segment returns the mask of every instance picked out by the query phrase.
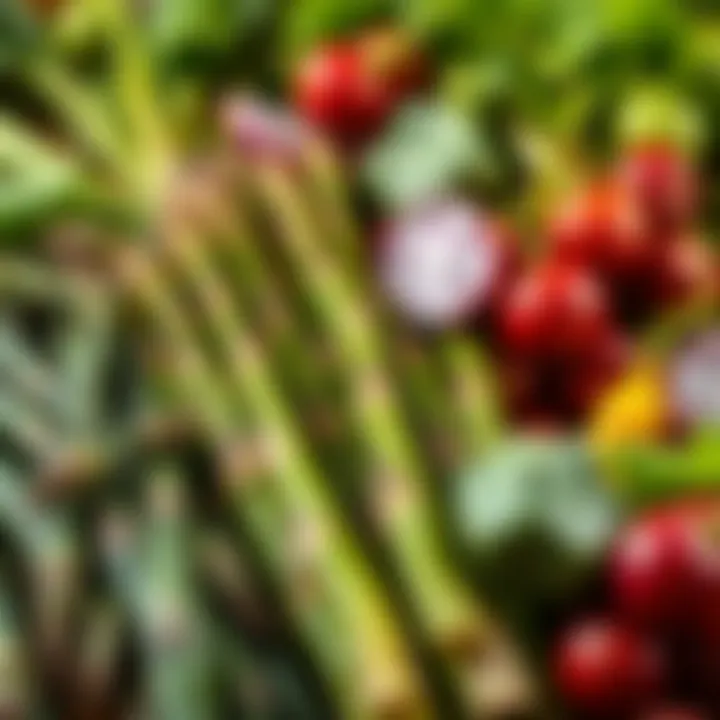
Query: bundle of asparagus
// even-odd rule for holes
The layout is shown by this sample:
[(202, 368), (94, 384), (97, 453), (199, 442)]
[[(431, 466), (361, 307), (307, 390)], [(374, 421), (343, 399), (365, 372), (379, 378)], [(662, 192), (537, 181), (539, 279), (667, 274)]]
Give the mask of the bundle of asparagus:
[[(79, 0), (75, 5), (103, 49), (103, 93), (65, 61), (62, 43), (50, 43), (22, 68), (21, 77), (44, 100), (69, 152), (37, 139), (16, 124), (7, 123), (5, 151), (16, 174), (51, 178), (44, 201), (19, 193), (13, 207), (0, 208), (0, 229), (25, 232), (38, 204), (49, 210), (43, 220), (69, 215), (101, 228), (91, 243), (122, 292), (105, 278), (98, 285), (111, 294), (109, 303), (79, 276), (37, 275), (13, 260), (0, 266), (0, 287), (20, 285), (37, 294), (61, 284), (84, 331), (67, 335), (50, 360), (24, 362), (34, 353), (5, 328), (3, 356), (14, 380), (1, 394), (12, 434), (38, 461), (30, 467), (37, 496), (64, 500), (69, 508), (91, 488), (94, 511), (121, 496), (128, 506), (109, 514), (105, 548), (111, 612), (98, 600), (88, 622), (89, 656), (107, 651), (106, 637), (124, 615), (133, 617), (132, 630), (147, 665), (147, 693), (135, 709), (152, 717), (212, 716), (214, 663), (261, 672), (266, 663), (241, 642), (226, 642), (205, 612), (181, 546), (190, 543), (181, 476), (185, 465), (174, 456), (169, 471), (135, 472), (148, 447), (178, 439), (176, 430), (139, 423), (100, 432), (98, 369), (111, 362), (106, 312), (120, 308), (120, 323), (141, 350), (153, 409), (190, 419), (210, 444), (222, 470), (215, 489), (234, 521), (229, 554), (211, 545), (209, 579), (219, 580), (242, 540), (257, 555), (332, 698), (333, 714), (352, 718), (445, 716), (490, 717), (529, 706), (530, 689), (522, 662), (492, 616), (462, 579), (442, 526), (443, 483), (466, 457), (482, 452), (501, 429), (478, 348), (465, 337), (426, 338), (401, 325), (385, 307), (366, 270), (360, 233), (337, 159), (314, 137), (297, 146), (294, 161), (236, 150), (237, 141), (202, 112), (205, 89), (159, 62), (128, 2)], [(169, 590), (187, 633), (164, 633), (146, 600), (155, 583), (154, 561), (163, 567), (160, 595)], [(184, 169), (189, 149), (182, 118), (204, 118), (201, 160)], [(26, 168), (13, 151), (21, 141), (35, 161)], [(162, 499), (136, 491), (146, 476)], [(63, 394), (52, 363), (59, 363), (69, 392)], [(22, 388), (32, 392), (32, 399), (13, 400)], [(137, 524), (128, 508), (145, 508)], [(161, 17), (172, 3), (158, 3)]]

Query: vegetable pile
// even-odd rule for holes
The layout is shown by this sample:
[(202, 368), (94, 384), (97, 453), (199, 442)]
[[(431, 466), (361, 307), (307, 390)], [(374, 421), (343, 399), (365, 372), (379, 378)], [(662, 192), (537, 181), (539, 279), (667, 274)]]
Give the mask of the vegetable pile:
[(600, 720), (712, 720), (720, 715), (720, 260), (717, 249), (720, 140), (720, 18), (710, 3), (663, 0), (505, 0), (294, 0), (288, 3), (247, 0), (6, 0), (0, 7), (0, 408), (0, 715), (15, 718), (202, 720), (213, 718), (518, 718)]

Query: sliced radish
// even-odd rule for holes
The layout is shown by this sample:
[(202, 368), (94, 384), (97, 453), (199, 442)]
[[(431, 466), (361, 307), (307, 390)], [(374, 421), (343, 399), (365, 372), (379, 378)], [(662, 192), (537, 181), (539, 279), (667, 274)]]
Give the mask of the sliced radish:
[(379, 248), (379, 275), (381, 284), (395, 306), (414, 323), (431, 328), (447, 327), (476, 319), (489, 308), (507, 266), (508, 245), (493, 222), (474, 206), (463, 201), (443, 201), (410, 210), (384, 227)]
[(681, 421), (692, 425), (708, 423), (720, 425), (720, 326), (692, 338), (679, 352), (669, 371), (670, 392), (674, 408)]

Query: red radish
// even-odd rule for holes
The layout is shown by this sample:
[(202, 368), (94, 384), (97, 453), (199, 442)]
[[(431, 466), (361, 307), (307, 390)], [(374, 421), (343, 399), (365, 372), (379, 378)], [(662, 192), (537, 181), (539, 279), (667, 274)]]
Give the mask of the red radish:
[(655, 280), (656, 290), (656, 304), (662, 307), (674, 307), (695, 299), (709, 299), (717, 298), (720, 288), (720, 268), (717, 257), (710, 245), (701, 238), (695, 235), (685, 234), (671, 241), (660, 250), (658, 269)]
[(695, 426), (702, 423), (716, 424), (720, 423), (720, 327), (715, 327), (690, 338), (677, 352), (668, 372), (668, 379), (671, 400), (674, 412), (680, 423), (686, 426)]
[(532, 269), (513, 286), (503, 306), (501, 320), (503, 340), (511, 353), (537, 361), (546, 360), (572, 361), (591, 356), (596, 353), (611, 326), (607, 301), (603, 289), (591, 274), (579, 268), (555, 264), (547, 264)]
[(646, 220), (637, 204), (619, 186), (605, 182), (594, 185), (570, 200), (561, 209), (551, 224), (551, 240), (554, 256), (559, 259), (583, 266), (599, 274), (604, 280), (621, 285), (634, 281), (651, 273), (654, 267), (653, 261), (656, 253)]
[(710, 716), (706, 714), (687, 707), (673, 706), (668, 705), (663, 707), (654, 709), (642, 716), (639, 720), (711, 720)]
[(654, 645), (628, 630), (607, 620), (595, 620), (576, 625), (567, 632), (557, 648), (554, 665), (554, 677), (562, 698), (569, 708), (584, 718), (602, 720), (632, 720), (651, 703), (655, 702), (664, 682), (664, 665), (662, 655)]
[(315, 126), (321, 129), (341, 145), (352, 148), (366, 141), (378, 132), (389, 117), (396, 103), (395, 90), (385, 77), (374, 71), (372, 65), (366, 62), (357, 44), (339, 43), (328, 47), (319, 48), (302, 62), (294, 80), (294, 94), (296, 105), (300, 113)]
[(446, 200), (414, 208), (384, 225), (379, 238), (377, 257), (380, 281), (388, 297), (399, 310), (416, 324), (430, 328), (446, 327), (475, 321), (490, 310), (505, 283), (516, 249), (509, 246), (507, 237), (492, 220), (472, 204), (457, 200)]
[(655, 230), (662, 234), (675, 233), (686, 227), (695, 212), (698, 198), (698, 180), (695, 170), (686, 154), (669, 144), (650, 144), (635, 148), (622, 161), (618, 170), (619, 181), (629, 194), (636, 199)]
[(292, 163), (297, 162), (308, 143), (313, 137), (313, 131), (301, 120), (280, 107), (253, 97), (244, 96), (230, 98), (223, 103), (220, 110), (220, 120), (221, 128), (226, 138), (251, 159), (268, 159)]

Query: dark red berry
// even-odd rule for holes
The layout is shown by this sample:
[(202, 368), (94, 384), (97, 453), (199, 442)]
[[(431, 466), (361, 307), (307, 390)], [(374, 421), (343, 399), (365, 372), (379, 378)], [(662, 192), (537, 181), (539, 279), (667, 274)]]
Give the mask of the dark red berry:
[(388, 118), (394, 106), (394, 94), (392, 88), (366, 65), (357, 45), (349, 43), (340, 43), (317, 49), (301, 63), (294, 80), (294, 94), (296, 105), (301, 115), (343, 146), (354, 146), (367, 140), (377, 133)]
[(551, 226), (551, 242), (554, 256), (561, 260), (588, 268), (613, 285), (624, 285), (652, 272), (655, 253), (652, 234), (638, 205), (618, 185), (610, 183), (598, 183), (566, 202), (554, 219)]
[(608, 620), (596, 620), (574, 626), (563, 637), (556, 651), (554, 671), (557, 687), (566, 706), (584, 718), (601, 720), (630, 720), (656, 700), (664, 681), (664, 665), (662, 655), (654, 645), (632, 632)]
[(425, 59), (408, 36), (393, 28), (383, 28), (370, 31), (354, 39), (318, 48), (300, 63), (293, 81), (295, 103), (301, 115), (341, 145), (356, 150), (379, 132), (402, 101), (425, 84), (428, 74)]
[(713, 636), (720, 641), (720, 510), (717, 503), (707, 502), (670, 508), (639, 519), (629, 526), (618, 539), (611, 558), (610, 584), (616, 605), (625, 618), (635, 624), (666, 636)]
[(504, 342), (510, 353), (533, 360), (574, 361), (594, 354), (607, 335), (611, 326), (607, 301), (603, 289), (591, 274), (579, 268), (557, 264), (546, 264), (531, 270), (518, 281), (510, 291), (502, 309), (501, 323)]

